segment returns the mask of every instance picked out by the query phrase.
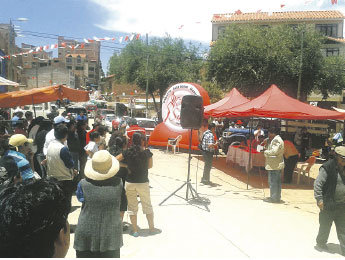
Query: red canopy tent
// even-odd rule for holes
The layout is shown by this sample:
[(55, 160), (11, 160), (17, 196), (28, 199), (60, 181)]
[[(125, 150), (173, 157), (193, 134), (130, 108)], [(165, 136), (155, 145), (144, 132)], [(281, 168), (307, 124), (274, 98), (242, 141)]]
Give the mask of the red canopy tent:
[(249, 101), (249, 100), (242, 95), (236, 88), (233, 88), (224, 98), (217, 102), (210, 105), (204, 107), (204, 115), (213, 117), (216, 114), (223, 111), (226, 111), (234, 107), (245, 103)]
[(7, 108), (26, 105), (33, 104), (38, 104), (48, 102), (55, 101), (59, 99), (61, 100), (65, 98), (69, 99), (70, 101), (77, 102), (83, 102), (89, 100), (89, 95), (88, 91), (77, 90), (69, 88), (63, 85), (59, 85), (57, 86), (53, 86), (38, 88), (27, 90), (17, 91), (0, 94), (0, 108)]
[(345, 113), (324, 109), (307, 104), (288, 96), (275, 85), (273, 85), (258, 97), (248, 102), (230, 109), (224, 109), (215, 114), (214, 117), (262, 117), (286, 119), (309, 120), (321, 120), (332, 119), (345, 120)]

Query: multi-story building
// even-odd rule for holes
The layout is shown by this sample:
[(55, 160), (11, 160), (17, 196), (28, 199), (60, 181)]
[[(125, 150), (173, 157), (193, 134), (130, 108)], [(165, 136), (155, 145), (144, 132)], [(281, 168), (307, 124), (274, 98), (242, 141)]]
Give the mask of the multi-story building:
[[(50, 64), (49, 59), (50, 61), (53, 55), (53, 52), (39, 51), (40, 52), (27, 53), (22, 55), (22, 65), (23, 69), (28, 69), (35, 68), (36, 64), (38, 64), (43, 67), (44, 66), (49, 66)], [(22, 44), (21, 46), (22, 52), (27, 52), (30, 50), (35, 50), (36, 46), (31, 45), (23, 43)]]
[[(58, 39), (59, 50), (58, 51), (58, 58), (60, 62), (65, 63), (66, 68), (71, 69), (76, 76), (76, 87), (94, 86), (98, 86), (99, 83), (101, 66), (100, 59), (100, 42), (96, 41), (88, 43), (84, 43), (69, 39), (59, 36)], [(68, 46), (79, 46), (76, 48), (71, 48)]]
[[(4, 55), (16, 54), (16, 53), (20, 52), (20, 50), (15, 44), (15, 39), (16, 35), (13, 24), (0, 24), (0, 49)], [(21, 62), (21, 58), (20, 56), (9, 59), (6, 59), (6, 61), (2, 61), (5, 63), (5, 73), (2, 74), (6, 77), (6, 78), (16, 82), (21, 83), (21, 69), (22, 71)]]
[(328, 41), (322, 46), (322, 51), (325, 56), (344, 55), (345, 57), (345, 46), (343, 38), (344, 20), (345, 16), (339, 11), (293, 11), (289, 12), (277, 12), (269, 13), (265, 12), (253, 13), (244, 13), (238, 14), (234, 13), (224, 14), (214, 14), (212, 20), (212, 42), (216, 41), (225, 30), (226, 26), (233, 24), (254, 24), (264, 26), (271, 26), (285, 24), (292, 26), (298, 26), (299, 24), (303, 24), (308, 28), (318, 31), (328, 37)]
[(38, 87), (44, 87), (54, 85), (61, 85), (63, 84), (71, 88), (75, 88), (75, 76), (73, 72), (69, 70), (64, 67), (54, 66), (52, 62), (50, 66), (40, 66), (28, 69), (24, 69), (23, 73), (23, 77), (25, 81), (25, 85), (27, 86), (27, 89), (30, 89)]

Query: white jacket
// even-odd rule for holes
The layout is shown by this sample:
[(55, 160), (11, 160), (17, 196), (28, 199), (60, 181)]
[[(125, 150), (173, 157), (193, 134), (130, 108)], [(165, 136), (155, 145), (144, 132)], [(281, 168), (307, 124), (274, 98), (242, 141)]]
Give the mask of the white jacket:
[(284, 143), (282, 139), (279, 135), (276, 135), (269, 144), (267, 149), (264, 153), (266, 159), (265, 162), (265, 169), (268, 170), (280, 170), (284, 168), (284, 156), (283, 158), (284, 150)]

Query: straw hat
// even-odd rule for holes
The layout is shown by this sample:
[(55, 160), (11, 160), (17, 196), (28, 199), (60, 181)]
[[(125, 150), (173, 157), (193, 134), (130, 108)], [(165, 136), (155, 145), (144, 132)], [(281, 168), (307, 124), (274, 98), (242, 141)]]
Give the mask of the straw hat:
[(340, 156), (340, 157), (345, 158), (345, 147), (343, 146), (339, 146), (335, 148), (335, 153)]
[(112, 177), (118, 172), (120, 167), (117, 159), (111, 155), (108, 151), (104, 150), (99, 150), (101, 151), (97, 151), (93, 156), (92, 159), (87, 161), (84, 172), (86, 177), (93, 180), (99, 181), (108, 179)]
[(14, 134), (16, 135), (12, 135), (9, 140), (9, 144), (12, 146), (17, 147), (24, 145), (26, 143), (32, 143), (33, 141), (33, 139), (28, 139), (25, 135), (21, 134)]

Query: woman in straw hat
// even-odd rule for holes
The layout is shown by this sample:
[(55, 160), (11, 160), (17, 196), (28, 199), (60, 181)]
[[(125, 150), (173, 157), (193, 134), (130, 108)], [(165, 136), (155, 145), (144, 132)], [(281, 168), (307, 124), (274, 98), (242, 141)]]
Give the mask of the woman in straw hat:
[(119, 169), (119, 163), (107, 150), (102, 150), (95, 153), (91, 159), (87, 161), (84, 173), (86, 178), (79, 182), (77, 192), (78, 200), (83, 203), (75, 233), (74, 247), (77, 253), (77, 258), (97, 258), (101, 257), (120, 258), (120, 249), (123, 245), (122, 232), (122, 223), (120, 215), (120, 204), (122, 187), (122, 183), (121, 179), (115, 176)]
[(129, 173), (126, 180), (126, 193), (128, 201), (128, 212), (132, 225), (133, 231), (132, 235), (135, 237), (139, 237), (137, 222), (138, 202), (137, 195), (139, 195), (142, 206), (143, 212), (146, 216), (151, 234), (160, 233), (160, 230), (154, 227), (154, 220), (153, 209), (151, 204), (150, 191), (148, 176), (148, 169), (153, 166), (152, 155), (153, 155), (149, 149), (145, 149), (145, 136), (139, 132), (135, 132), (132, 137), (132, 146), (127, 150), (116, 157), (119, 161), (123, 161), (128, 165)]

